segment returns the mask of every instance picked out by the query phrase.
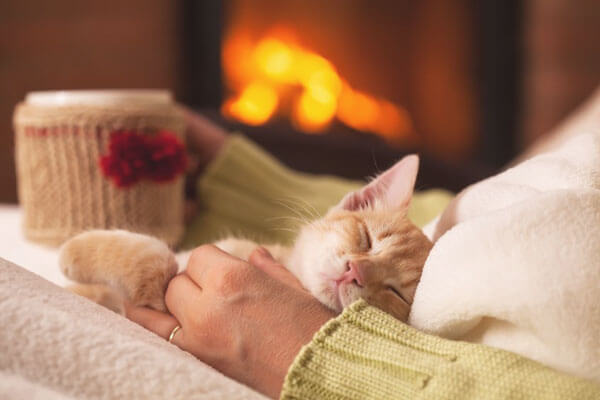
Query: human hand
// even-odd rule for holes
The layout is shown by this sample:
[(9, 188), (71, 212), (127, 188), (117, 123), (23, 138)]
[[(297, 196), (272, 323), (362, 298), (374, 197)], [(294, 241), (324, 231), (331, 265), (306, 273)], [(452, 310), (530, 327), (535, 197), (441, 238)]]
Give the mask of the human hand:
[(311, 296), (285, 268), (273, 260), (265, 249), (260, 248), (254, 251), (247, 263), (207, 244), (194, 250), (185, 271), (172, 279), (166, 293), (166, 304), (172, 315), (141, 307), (127, 307), (127, 317), (166, 339), (178, 323), (181, 327), (171, 342), (229, 376), (273, 398), (278, 397), (288, 369), (303, 345), (309, 342), (316, 331), (335, 314)]
[(202, 168), (215, 158), (225, 142), (227, 138), (227, 134), (225, 130), (218, 125), (214, 123), (209, 119), (189, 108), (179, 104), (179, 107), (183, 114), (186, 122), (186, 140), (190, 149), (196, 156), (200, 168)]
[(185, 220), (189, 222), (197, 214), (196, 191), (196, 183), (199, 176), (208, 164), (215, 158), (222, 148), (227, 138), (227, 134), (225, 130), (202, 115), (182, 105), (178, 106), (184, 116), (186, 124), (186, 128), (185, 133), (189, 157), (188, 174), (186, 181), (186, 187), (187, 199), (185, 209)]

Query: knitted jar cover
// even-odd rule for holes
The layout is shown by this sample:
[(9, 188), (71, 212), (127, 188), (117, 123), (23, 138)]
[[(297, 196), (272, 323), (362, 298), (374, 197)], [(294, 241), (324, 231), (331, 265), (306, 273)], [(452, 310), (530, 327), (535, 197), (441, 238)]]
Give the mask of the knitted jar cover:
[(14, 116), (16, 151), (16, 162), (20, 201), (23, 211), (23, 230), (28, 239), (45, 244), (58, 245), (79, 232), (90, 229), (124, 229), (153, 235), (162, 239), (171, 245), (176, 245), (183, 234), (183, 175), (186, 165), (183, 137), (185, 125), (181, 113), (172, 105), (151, 105), (120, 107), (79, 106), (75, 107), (43, 107), (22, 103), (17, 106)]

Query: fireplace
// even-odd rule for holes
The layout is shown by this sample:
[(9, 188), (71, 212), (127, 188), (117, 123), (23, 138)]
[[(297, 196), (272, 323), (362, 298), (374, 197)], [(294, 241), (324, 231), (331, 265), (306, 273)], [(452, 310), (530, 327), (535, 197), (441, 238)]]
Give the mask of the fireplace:
[(405, 108), (388, 100), (357, 89), (339, 73), (335, 65), (325, 57), (301, 45), (294, 35), (276, 31), (268, 33), (256, 41), (250, 40), (251, 34), (238, 31), (235, 26), (226, 36), (223, 46), (222, 62), (227, 91), (231, 93), (222, 105), (222, 114), (250, 125), (260, 126), (277, 117), (287, 119), (298, 131), (311, 134), (327, 132), (334, 120), (354, 129), (378, 135), (402, 146), (419, 142), (410, 116)]
[(448, 2), (441, 0), (378, 0), (334, 0), (325, 2), (313, 0), (225, 0), (212, 2), (188, 2), (188, 47), (193, 54), (188, 71), (190, 76), (189, 101), (205, 110), (220, 122), (245, 133), (293, 167), (310, 172), (331, 173), (360, 179), (386, 167), (403, 154), (416, 151), (424, 158), (421, 187), (440, 186), (456, 189), (493, 171), (513, 155), (517, 109), (519, 38), (519, 9), (517, 1), (467, 0)]

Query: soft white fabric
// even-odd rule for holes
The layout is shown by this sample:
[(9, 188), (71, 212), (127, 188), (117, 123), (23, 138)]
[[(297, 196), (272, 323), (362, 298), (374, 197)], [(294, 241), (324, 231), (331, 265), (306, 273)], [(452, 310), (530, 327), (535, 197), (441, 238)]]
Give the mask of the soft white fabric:
[(71, 398), (86, 399), (259, 399), (264, 397), (228, 378), (147, 330), (104, 308), (71, 293), (7, 261), (0, 259), (0, 357), (0, 397), (9, 399), (32, 398), (65, 399)]
[(21, 227), (23, 213), (18, 205), (0, 204), (0, 257), (12, 262), (28, 270), (37, 274), (63, 288), (69, 281), (62, 273), (58, 267), (58, 249), (50, 247), (42, 246), (26, 240), (23, 234)]
[(37, 383), (26, 380), (24, 377), (7, 373), (4, 371), (0, 371), (0, 399), (5, 400), (21, 400), (25, 399), (30, 400), (74, 400), (73, 398), (65, 394), (52, 390)]
[(409, 322), (417, 328), (442, 336), (486, 344), (515, 352), (561, 370), (600, 381), (600, 134), (594, 132), (576, 136), (553, 152), (538, 156), (498, 175), (478, 183), (462, 191), (439, 218), (426, 228), (426, 232), (436, 242), (426, 263), (416, 294)]

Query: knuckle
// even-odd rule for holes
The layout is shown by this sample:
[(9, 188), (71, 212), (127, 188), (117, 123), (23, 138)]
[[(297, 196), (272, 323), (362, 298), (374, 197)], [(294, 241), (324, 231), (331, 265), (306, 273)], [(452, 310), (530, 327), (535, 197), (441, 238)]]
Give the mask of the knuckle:
[(193, 271), (198, 271), (205, 263), (207, 258), (216, 251), (216, 247), (213, 245), (203, 245), (194, 249), (191, 253), (187, 265), (187, 269)]
[(176, 290), (175, 287), (180, 285), (183, 279), (185, 279), (186, 278), (182, 275), (176, 275), (170, 280), (167, 286), (167, 291), (174, 291)]
[(257, 248), (255, 249), (254, 249), (248, 258), (248, 260), (251, 264), (255, 265), (260, 264), (263, 260), (262, 253), (260, 249), (261, 248)]
[(229, 265), (224, 268), (214, 270), (214, 276), (211, 276), (212, 281), (216, 290), (217, 290), (224, 295), (236, 293), (244, 289), (248, 279), (248, 269), (244, 264), (240, 265), (242, 263), (235, 263), (235, 265)]
[(201, 261), (211, 254), (216, 250), (216, 246), (208, 244), (204, 245), (202, 245), (192, 250), (190, 257), (190, 263), (197, 263)]

